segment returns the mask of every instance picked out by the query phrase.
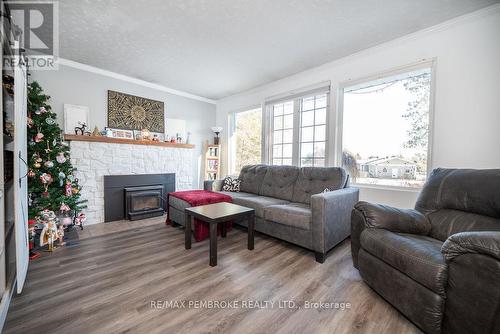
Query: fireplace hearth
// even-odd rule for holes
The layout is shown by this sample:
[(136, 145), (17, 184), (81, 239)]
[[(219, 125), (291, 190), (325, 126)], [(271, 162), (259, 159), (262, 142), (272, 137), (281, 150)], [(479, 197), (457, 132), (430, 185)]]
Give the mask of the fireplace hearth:
[(128, 187), (124, 189), (125, 193), (126, 215), (129, 220), (138, 220), (163, 215), (164, 211), (163, 204), (163, 185), (156, 185), (154, 186)]
[(167, 174), (148, 174), (116, 175), (104, 176), (104, 212), (105, 222), (108, 222), (127, 219), (132, 220), (136, 220), (163, 215), (167, 208), (166, 197), (169, 192), (175, 191), (175, 173), (169, 173)]

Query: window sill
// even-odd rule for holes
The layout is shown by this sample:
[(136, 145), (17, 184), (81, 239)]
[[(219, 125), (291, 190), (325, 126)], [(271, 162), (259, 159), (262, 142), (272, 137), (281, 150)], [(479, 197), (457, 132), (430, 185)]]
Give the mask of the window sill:
[(397, 191), (404, 192), (419, 193), (422, 189), (422, 187), (415, 188), (409, 187), (391, 186), (377, 185), (363, 184), (355, 183), (351, 183), (351, 186), (363, 189), (363, 188), (368, 189), (382, 190), (391, 191)]

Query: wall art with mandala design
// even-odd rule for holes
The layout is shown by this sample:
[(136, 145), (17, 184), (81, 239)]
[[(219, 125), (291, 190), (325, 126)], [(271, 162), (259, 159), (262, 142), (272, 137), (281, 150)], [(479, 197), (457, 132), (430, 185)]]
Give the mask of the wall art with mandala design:
[(108, 91), (108, 127), (121, 129), (136, 130), (147, 129), (154, 132), (164, 133), (164, 102), (149, 99), (109, 90)]

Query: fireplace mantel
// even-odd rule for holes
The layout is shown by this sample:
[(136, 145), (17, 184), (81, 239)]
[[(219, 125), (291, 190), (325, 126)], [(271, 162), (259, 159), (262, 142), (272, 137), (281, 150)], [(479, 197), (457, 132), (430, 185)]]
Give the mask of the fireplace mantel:
[(181, 148), (193, 149), (196, 146), (191, 144), (187, 144), (164, 142), (145, 140), (124, 139), (120, 138), (111, 138), (103, 136), (92, 136), (76, 135), (72, 135), (64, 134), (64, 141), (75, 141), (98, 142), (106, 143), (125, 144), (155, 146), (170, 147)]

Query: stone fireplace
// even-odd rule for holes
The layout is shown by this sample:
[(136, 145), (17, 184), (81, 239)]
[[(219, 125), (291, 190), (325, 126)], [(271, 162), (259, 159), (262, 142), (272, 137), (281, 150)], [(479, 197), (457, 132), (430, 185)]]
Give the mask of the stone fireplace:
[(120, 179), (129, 176), (148, 176), (162, 174), (171, 174), (168, 184), (170, 188), (163, 190), (163, 198), (169, 191), (190, 189), (193, 187), (192, 166), (197, 163), (194, 156), (194, 150), (190, 148), (157, 146), (115, 143), (95, 142), (72, 140), (70, 142), (72, 163), (76, 170), (75, 174), (82, 186), (82, 199), (88, 200), (87, 207), (84, 211), (87, 216), (87, 225), (115, 220), (128, 219), (125, 215), (125, 187), (156, 186), (164, 184), (160, 181), (124, 184), (119, 193), (115, 192), (112, 197), (120, 199), (120, 216), (116, 215), (109, 217), (105, 213), (105, 177), (110, 176), (116, 176)]

